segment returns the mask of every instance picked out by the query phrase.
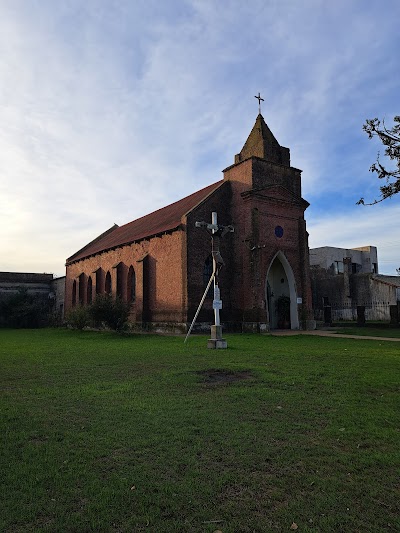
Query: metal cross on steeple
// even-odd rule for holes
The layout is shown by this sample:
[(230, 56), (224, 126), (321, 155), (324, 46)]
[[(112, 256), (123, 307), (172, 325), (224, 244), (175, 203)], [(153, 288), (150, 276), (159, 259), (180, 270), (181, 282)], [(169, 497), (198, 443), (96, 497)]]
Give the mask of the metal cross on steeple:
[(260, 95), (260, 91), (258, 94), (259, 95), (254, 97), (257, 99), (258, 99), (259, 109), (259, 114), (261, 114), (261, 101), (265, 101), (264, 100)]

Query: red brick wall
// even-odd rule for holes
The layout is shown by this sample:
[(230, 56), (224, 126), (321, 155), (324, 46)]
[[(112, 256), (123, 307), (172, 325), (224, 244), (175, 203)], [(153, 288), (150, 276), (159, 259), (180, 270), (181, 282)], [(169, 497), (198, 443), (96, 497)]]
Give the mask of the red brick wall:
[(99, 267), (104, 270), (103, 283), (108, 270), (111, 275), (111, 284), (112, 294), (116, 295), (118, 266), (122, 261), (123, 267), (118, 267), (123, 273), (122, 289), (125, 300), (127, 296), (126, 276), (130, 265), (134, 267), (136, 275), (136, 299), (132, 307), (132, 319), (143, 320), (143, 292), (149, 298), (144, 307), (147, 314), (145, 318), (154, 322), (163, 321), (181, 322), (186, 320), (185, 312), (186, 298), (186, 282), (184, 274), (182, 250), (186, 241), (184, 231), (179, 230), (172, 233), (115, 249), (82, 260), (67, 266), (66, 283), (66, 311), (72, 307), (72, 291), (73, 281), (78, 278), (81, 274), (85, 274), (86, 281), (91, 275), (93, 284), (93, 294), (96, 294), (96, 277), (94, 273)]
[[(266, 162), (253, 158), (225, 170), (224, 178), (232, 184), (232, 224), (235, 226), (231, 294), (232, 319), (240, 318), (245, 321), (266, 321), (265, 304), (265, 290), (267, 273), (273, 259), (278, 251), (283, 252), (292, 268), (295, 279), (297, 296), (302, 297), (307, 314), (311, 314), (311, 292), (308, 257), (308, 244), (304, 213), (307, 203), (298, 198), (301, 190), (300, 171), (292, 168)], [(279, 239), (275, 234), (276, 225), (283, 227), (283, 236)]]
[[(191, 321), (202, 297), (204, 292), (203, 270), (206, 259), (211, 253), (211, 236), (206, 229), (195, 227), (195, 221), (204, 221), (211, 223), (212, 211), (218, 212), (218, 224), (227, 225), (232, 224), (231, 205), (231, 184), (227, 182), (191, 212), (187, 217), (187, 245), (188, 299), (188, 320)], [(229, 233), (226, 237), (220, 240), (220, 252), (226, 264), (221, 270), (219, 280), (223, 303), (223, 310), (220, 315), (226, 320), (231, 307), (230, 300), (231, 296), (232, 270), (233, 234)], [(207, 298), (202, 311), (199, 316), (199, 321), (211, 321), (213, 317), (212, 304), (212, 298)]]

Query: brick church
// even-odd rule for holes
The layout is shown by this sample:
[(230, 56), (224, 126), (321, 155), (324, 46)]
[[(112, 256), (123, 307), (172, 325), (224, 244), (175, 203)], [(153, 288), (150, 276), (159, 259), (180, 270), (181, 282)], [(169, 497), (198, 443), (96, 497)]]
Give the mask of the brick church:
[[(223, 179), (172, 204), (122, 226), (115, 225), (67, 259), (65, 305), (66, 311), (79, 304), (87, 305), (99, 294), (109, 293), (131, 303), (131, 321), (142, 327), (186, 330), (192, 320), (212, 272), (211, 239), (208, 233), (194, 224), (198, 221), (211, 221), (211, 212), (217, 212), (219, 224), (234, 225), (234, 233), (229, 233), (220, 241), (220, 251), (225, 263), (220, 272), (219, 283), (223, 305), (221, 321), (226, 331), (266, 331), (277, 327), (307, 328), (312, 322), (308, 237), (304, 213), (309, 204), (301, 197), (301, 171), (291, 166), (289, 149), (279, 145), (260, 113), (240, 153), (235, 156), (234, 163), (223, 171)], [(198, 323), (211, 323), (213, 319), (213, 296), (209, 293), (198, 318)], [(279, 302), (286, 304), (286, 319), (285, 324), (279, 306)]]

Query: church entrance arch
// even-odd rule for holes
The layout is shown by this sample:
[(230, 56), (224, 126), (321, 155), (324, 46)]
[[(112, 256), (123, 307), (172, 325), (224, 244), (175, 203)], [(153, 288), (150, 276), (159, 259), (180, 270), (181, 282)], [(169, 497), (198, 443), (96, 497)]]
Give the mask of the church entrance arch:
[(267, 274), (266, 283), (266, 298), (270, 329), (279, 329), (284, 328), (295, 329), (299, 329), (299, 323), (297, 305), (297, 293), (293, 271), (287, 259), (283, 253), (279, 251), (272, 260)]

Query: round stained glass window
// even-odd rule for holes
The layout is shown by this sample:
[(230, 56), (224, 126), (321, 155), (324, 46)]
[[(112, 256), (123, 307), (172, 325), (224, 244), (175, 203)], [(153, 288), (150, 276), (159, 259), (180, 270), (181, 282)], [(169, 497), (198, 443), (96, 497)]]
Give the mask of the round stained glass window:
[(283, 235), (284, 231), (282, 227), (280, 226), (276, 226), (275, 229), (275, 233), (276, 237), (281, 238)]

